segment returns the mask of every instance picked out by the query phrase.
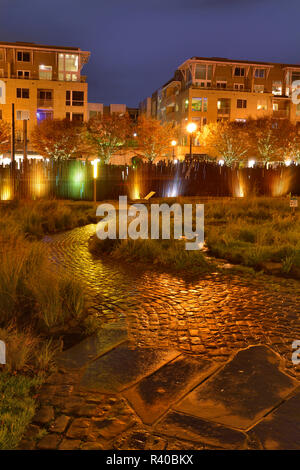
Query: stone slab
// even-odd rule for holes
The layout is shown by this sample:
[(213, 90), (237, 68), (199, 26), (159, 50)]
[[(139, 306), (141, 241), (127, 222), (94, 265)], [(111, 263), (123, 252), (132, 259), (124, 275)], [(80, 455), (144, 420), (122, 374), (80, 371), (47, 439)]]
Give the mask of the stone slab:
[(148, 348), (141, 348), (131, 349), (129, 341), (120, 345), (103, 356), (89, 364), (86, 369), (79, 385), (90, 390), (95, 390), (104, 393), (117, 393), (129, 387), (161, 367), (166, 363), (174, 359), (179, 353), (173, 350), (164, 350)]
[(57, 362), (59, 366), (71, 369), (80, 368), (89, 362), (103, 354), (127, 340), (127, 331), (123, 323), (113, 324), (113, 323), (103, 327), (99, 332), (86, 339), (60, 354), (57, 359)]
[(182, 402), (175, 406), (175, 410), (239, 429), (246, 429), (254, 424), (273, 408), (277, 406), (297, 385), (296, 381), (285, 374), (280, 369), (280, 360), (278, 356), (265, 346), (254, 346), (238, 352), (235, 357), (216, 374), (185, 397)]
[(200, 358), (196, 358), (185, 356), (181, 356), (165, 365), (153, 374), (144, 378), (136, 385), (125, 392), (124, 395), (129, 401), (137, 413), (142, 419), (145, 424), (153, 424), (171, 405), (182, 397), (186, 393), (210, 375), (217, 367), (211, 362)]
[(155, 430), (161, 434), (179, 439), (181, 439), (199, 442), (223, 449), (245, 449), (247, 446), (247, 436), (243, 432), (225, 427), (221, 425), (203, 420), (199, 418), (172, 411), (173, 412), (168, 413), (164, 419), (156, 425)]
[(250, 432), (253, 433), (258, 437), (264, 449), (269, 450), (300, 450), (300, 391), (296, 395), (289, 399), (281, 405), (272, 413), (255, 426)]

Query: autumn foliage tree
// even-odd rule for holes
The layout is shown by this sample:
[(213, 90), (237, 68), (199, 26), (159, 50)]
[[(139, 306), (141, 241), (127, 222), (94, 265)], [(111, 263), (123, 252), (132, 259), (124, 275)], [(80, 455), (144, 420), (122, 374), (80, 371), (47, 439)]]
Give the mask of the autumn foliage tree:
[(244, 125), (236, 122), (224, 122), (212, 123), (204, 126), (198, 134), (198, 138), (206, 151), (210, 156), (223, 159), (226, 165), (231, 166), (244, 160), (248, 153), (249, 149), (249, 140)]
[(281, 152), (280, 154), (281, 146), (280, 131), (284, 131), (279, 124), (270, 118), (261, 118), (259, 119), (249, 119), (247, 122), (247, 126), (248, 136), (252, 152), (264, 165), (271, 161), (276, 161), (281, 160)]
[(171, 142), (176, 136), (176, 132), (177, 132), (172, 123), (162, 123), (157, 119), (150, 117), (146, 117), (142, 115), (138, 120), (137, 129), (137, 145), (140, 153), (150, 162), (156, 161), (170, 151)]
[(89, 120), (87, 127), (86, 139), (89, 144), (91, 144), (94, 150), (97, 154), (102, 163), (108, 163), (113, 155), (117, 153), (119, 154), (127, 150), (132, 140), (132, 127), (130, 119), (127, 115), (119, 115), (115, 113), (108, 115), (100, 115)]
[(10, 148), (11, 134), (10, 128), (8, 123), (2, 120), (0, 120), (0, 154), (7, 152)]
[(85, 150), (83, 139), (83, 126), (82, 122), (57, 119), (45, 119), (36, 126), (31, 136), (31, 140), (34, 150), (44, 157), (60, 161), (79, 157), (84, 154)]

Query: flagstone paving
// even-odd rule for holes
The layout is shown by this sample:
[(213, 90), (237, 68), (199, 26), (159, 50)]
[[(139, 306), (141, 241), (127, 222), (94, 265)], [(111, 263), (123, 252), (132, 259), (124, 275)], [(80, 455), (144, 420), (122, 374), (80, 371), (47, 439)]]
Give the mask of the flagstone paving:
[(230, 274), (213, 273), (199, 278), (191, 277), (180, 278), (170, 274), (152, 271), (141, 266), (131, 266), (93, 259), (87, 248), (88, 237), (95, 231), (95, 226), (87, 226), (46, 240), (55, 271), (64, 268), (81, 282), (86, 291), (90, 308), (98, 314), (104, 325), (100, 332), (61, 354), (58, 372), (49, 378), (39, 393), (40, 407), (21, 444), (21, 448), (54, 449), (198, 449), (223, 448), (227, 449), (294, 448), (300, 449), (299, 412), (299, 369), (291, 363), (292, 342), (300, 337), (299, 313), (300, 309), (299, 282), (260, 277), (256, 279)]

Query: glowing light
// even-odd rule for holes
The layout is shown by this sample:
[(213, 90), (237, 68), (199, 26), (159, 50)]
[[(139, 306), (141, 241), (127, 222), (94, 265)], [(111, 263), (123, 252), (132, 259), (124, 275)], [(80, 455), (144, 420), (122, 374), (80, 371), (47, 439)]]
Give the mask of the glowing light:
[(286, 159), (288, 160), (284, 160), (286, 161), (284, 162), (286, 166), (290, 166), (292, 162), (292, 160), (290, 159)]
[(225, 162), (224, 161), (223, 159), (220, 159), (218, 162), (220, 166), (223, 166)]
[(139, 188), (137, 184), (135, 184), (133, 188), (133, 199), (140, 199), (140, 197)]
[(248, 162), (248, 168), (253, 168), (255, 164), (256, 163), (254, 159), (250, 160)]
[(197, 125), (195, 123), (191, 122), (187, 125), (187, 127), (186, 128), (189, 133), (192, 133), (196, 131), (197, 127)]
[(4, 184), (2, 188), (1, 187), (0, 199), (3, 201), (10, 200), (12, 195), (11, 186), (8, 184)]
[(94, 179), (96, 179), (98, 175), (98, 165), (97, 165), (100, 160), (98, 159), (96, 159), (91, 162), (91, 163), (93, 166), (93, 175)]
[(134, 135), (132, 136), (137, 137), (137, 133), (136, 132), (132, 134)]
[(174, 162), (174, 164), (178, 163), (178, 160), (176, 159), (172, 162)]
[(171, 144), (173, 147), (177, 145), (177, 141), (176, 140), (172, 140), (171, 143)]

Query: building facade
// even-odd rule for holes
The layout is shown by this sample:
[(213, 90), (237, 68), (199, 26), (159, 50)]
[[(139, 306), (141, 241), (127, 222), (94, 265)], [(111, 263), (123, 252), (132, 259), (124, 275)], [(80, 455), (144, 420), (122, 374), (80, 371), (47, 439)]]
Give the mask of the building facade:
[(87, 63), (90, 53), (74, 47), (60, 47), (17, 42), (13, 43), (0, 42), (0, 118), (11, 124), (12, 120), (12, 104), (14, 104), (15, 112), (15, 126), (16, 150), (22, 145), (23, 137), (23, 120), (28, 120), (28, 149), (30, 154), (30, 135), (36, 124), (46, 118), (54, 118), (84, 121), (88, 119), (88, 87), (85, 76), (80, 75), (83, 65)]
[[(151, 102), (151, 115), (163, 121), (171, 121), (178, 125), (180, 132), (176, 153), (179, 158), (183, 158), (189, 151), (188, 141), (189, 137), (186, 128), (188, 122), (194, 122), (199, 128), (208, 123), (226, 120), (244, 122), (248, 118), (271, 117), (275, 119), (288, 119), (294, 124), (300, 123), (300, 106), (292, 102), (293, 83), (300, 79), (300, 65), (291, 65), (274, 63), (234, 60), (219, 58), (209, 58), (193, 57), (179, 66), (175, 73), (173, 78), (152, 94)], [(195, 138), (193, 152), (201, 154), (201, 145)]]

